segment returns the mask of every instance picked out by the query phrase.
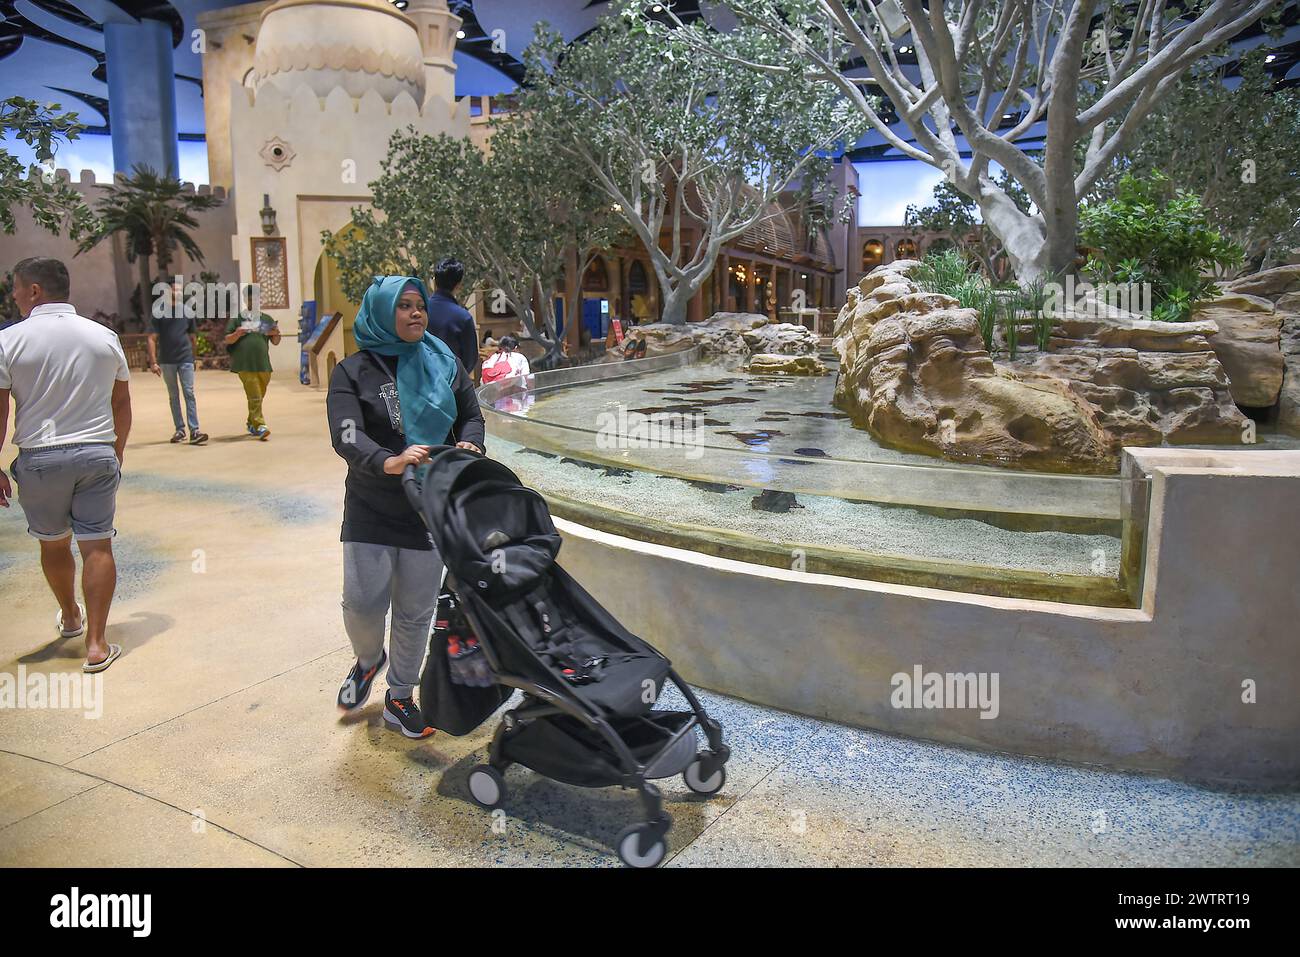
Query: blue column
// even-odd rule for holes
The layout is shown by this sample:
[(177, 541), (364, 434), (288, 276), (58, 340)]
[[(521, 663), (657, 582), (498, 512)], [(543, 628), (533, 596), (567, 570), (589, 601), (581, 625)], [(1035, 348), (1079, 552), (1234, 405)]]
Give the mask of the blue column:
[(158, 21), (142, 20), (134, 23), (104, 23), (104, 31), (110, 119), (115, 172), (129, 173), (134, 165), (140, 164), (172, 177), (179, 176), (174, 70), (171, 26)]

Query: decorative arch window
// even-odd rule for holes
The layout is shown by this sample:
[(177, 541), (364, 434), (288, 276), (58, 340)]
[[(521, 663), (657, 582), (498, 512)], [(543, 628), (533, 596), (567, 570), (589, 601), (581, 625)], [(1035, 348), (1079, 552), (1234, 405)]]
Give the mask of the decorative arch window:
[(862, 270), (866, 272), (883, 263), (884, 245), (879, 239), (870, 239), (864, 243), (862, 251)]
[(629, 267), (628, 280), (629, 293), (634, 294), (645, 294), (648, 290), (648, 278), (644, 267), (639, 260), (634, 260)]
[(582, 280), (582, 292), (602, 293), (607, 292), (609, 288), (608, 270), (602, 257), (596, 256), (588, 266)]
[(910, 239), (903, 239), (898, 241), (895, 247), (895, 259), (914, 259), (917, 255), (917, 247), (915, 242)]

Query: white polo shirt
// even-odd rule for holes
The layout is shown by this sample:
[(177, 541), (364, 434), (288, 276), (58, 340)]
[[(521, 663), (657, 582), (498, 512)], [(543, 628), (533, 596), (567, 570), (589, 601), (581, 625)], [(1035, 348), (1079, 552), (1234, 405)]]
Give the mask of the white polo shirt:
[(35, 306), (27, 318), (0, 331), (0, 389), (10, 390), (16, 405), (14, 444), (23, 450), (76, 443), (114, 443), (116, 439), (110, 401), (115, 381), (129, 381), (129, 368), (118, 337), (111, 329), (77, 314), (69, 303), (49, 303)]

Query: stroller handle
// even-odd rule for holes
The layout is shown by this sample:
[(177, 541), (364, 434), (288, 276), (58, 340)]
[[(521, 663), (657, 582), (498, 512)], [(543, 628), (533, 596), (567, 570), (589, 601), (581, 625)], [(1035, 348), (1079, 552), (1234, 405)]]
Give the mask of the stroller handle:
[[(408, 501), (414, 510), (423, 518), (420, 507), (421, 497), (421, 488), (416, 467), (412, 465), (406, 465), (403, 470), (401, 477), (401, 483)], [(431, 460), (434, 456), (457, 447), (451, 445), (429, 445)]]
[(404, 468), (401, 478), (401, 483), (408, 501), (413, 509), (420, 515), (420, 485), (414, 465), (408, 465)]

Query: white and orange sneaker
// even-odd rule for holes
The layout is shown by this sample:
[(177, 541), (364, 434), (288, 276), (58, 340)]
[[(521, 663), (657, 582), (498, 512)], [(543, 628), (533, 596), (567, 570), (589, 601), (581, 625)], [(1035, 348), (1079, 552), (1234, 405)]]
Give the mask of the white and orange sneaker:
[(386, 692), (383, 716), (385, 721), (397, 727), (407, 738), (422, 739), (435, 733), (435, 729), (426, 723), (413, 697), (394, 698), (390, 692)]

